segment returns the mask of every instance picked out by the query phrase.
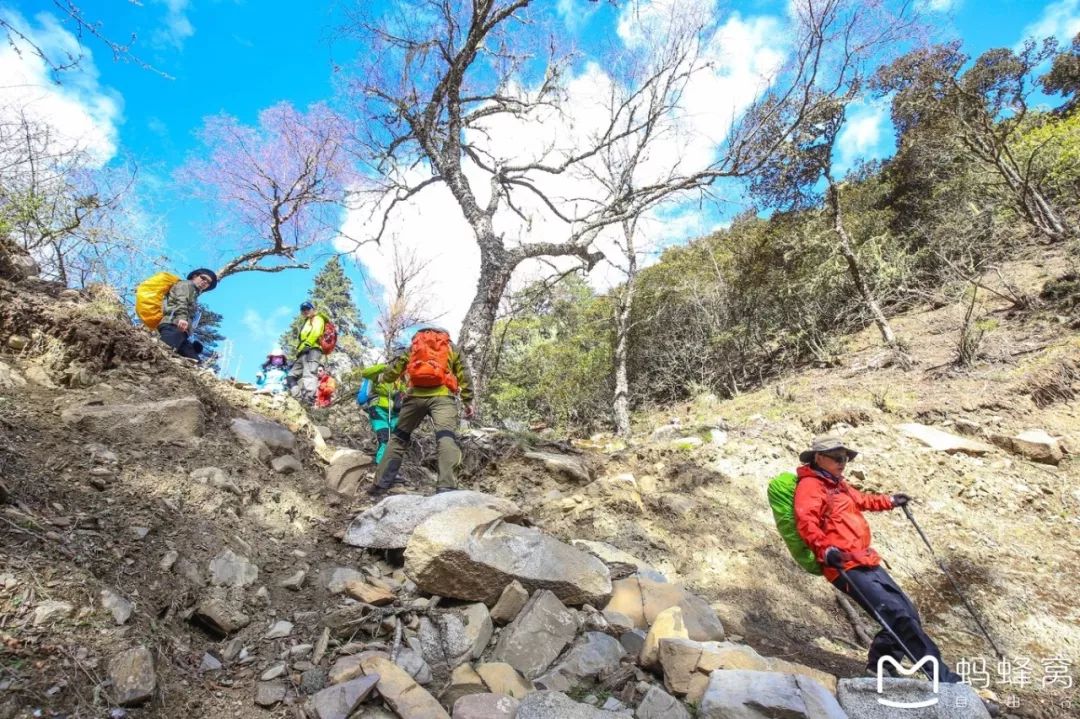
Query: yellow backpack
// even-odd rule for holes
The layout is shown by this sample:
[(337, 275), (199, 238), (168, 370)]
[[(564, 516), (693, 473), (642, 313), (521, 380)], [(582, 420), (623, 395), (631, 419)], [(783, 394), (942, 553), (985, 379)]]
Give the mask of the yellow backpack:
[(142, 282), (136, 289), (135, 302), (136, 313), (148, 328), (156, 329), (163, 319), (163, 304), (165, 296), (168, 292), (182, 278), (167, 272), (159, 272)]

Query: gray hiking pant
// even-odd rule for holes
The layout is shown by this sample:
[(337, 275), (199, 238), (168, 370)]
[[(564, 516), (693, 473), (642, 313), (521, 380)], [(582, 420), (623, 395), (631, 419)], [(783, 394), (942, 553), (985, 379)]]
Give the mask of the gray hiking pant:
[(318, 386), (317, 368), (324, 362), (324, 356), (320, 348), (308, 348), (298, 355), (288, 375), (291, 395), (303, 401), (314, 402)]
[(388, 489), (395, 481), (411, 437), (411, 433), (416, 430), (424, 418), (430, 415), (434, 425), (438, 454), (438, 476), (437, 487), (441, 489), (453, 489), (457, 487), (455, 474), (462, 458), (456, 435), (458, 420), (458, 409), (456, 400), (449, 396), (423, 397), (408, 396), (404, 400), (397, 423), (391, 434), (390, 441), (376, 472), (376, 484)]

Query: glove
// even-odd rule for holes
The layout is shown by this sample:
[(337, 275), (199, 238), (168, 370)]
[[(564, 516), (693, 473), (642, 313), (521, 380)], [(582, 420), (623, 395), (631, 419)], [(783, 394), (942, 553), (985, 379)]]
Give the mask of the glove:
[(829, 566), (837, 568), (841, 568), (847, 555), (836, 547), (828, 547), (824, 555), (825, 563)]
[(902, 507), (908, 504), (912, 500), (908, 495), (901, 493), (893, 494), (891, 498), (893, 508)]

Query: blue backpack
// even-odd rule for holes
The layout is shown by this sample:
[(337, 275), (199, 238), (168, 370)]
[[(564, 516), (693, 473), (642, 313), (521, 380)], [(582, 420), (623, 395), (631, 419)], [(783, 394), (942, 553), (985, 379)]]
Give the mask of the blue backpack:
[(364, 379), (361, 384), (356, 397), (358, 405), (365, 406), (375, 398), (373, 391), (373, 385), (371, 379)]

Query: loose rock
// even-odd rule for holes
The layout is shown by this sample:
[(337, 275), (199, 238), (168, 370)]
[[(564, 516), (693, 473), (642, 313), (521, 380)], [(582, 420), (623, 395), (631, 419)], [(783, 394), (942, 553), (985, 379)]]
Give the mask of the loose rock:
[(49, 623), (55, 620), (65, 618), (71, 614), (74, 609), (73, 605), (67, 602), (50, 600), (42, 602), (35, 608), (33, 622), (33, 626), (38, 626)]
[(396, 495), (385, 498), (373, 507), (358, 515), (350, 524), (342, 541), (351, 546), (382, 549), (405, 548), (411, 535), (416, 527), (435, 514), (457, 507), (485, 507), (510, 517), (522, 516), (520, 508), (512, 502), (495, 496), (467, 490), (461, 490), (425, 497), (414, 495)]
[(574, 638), (577, 631), (577, 622), (573, 613), (564, 606), (551, 591), (541, 590), (534, 595), (512, 623), (503, 630), (493, 654), (494, 658), (510, 665), (529, 679), (534, 679), (544, 672)]
[(138, 404), (90, 405), (71, 408), (62, 412), (61, 421), (78, 429), (118, 438), (123, 437), (138, 441), (169, 441), (177, 439), (193, 439), (204, 435), (205, 419), (202, 404), (195, 396)]
[(151, 699), (156, 687), (156, 677), (152, 655), (146, 647), (138, 646), (124, 651), (114, 656), (110, 661), (108, 667), (108, 674), (113, 686), (113, 692), (116, 703), (122, 706), (137, 706)]
[(640, 662), (642, 666), (650, 668), (659, 665), (659, 652), (660, 640), (668, 638), (679, 638), (688, 639), (689, 635), (683, 622), (682, 609), (676, 606), (665, 610), (657, 616), (646, 637), (640, 656)]
[(278, 639), (286, 637), (290, 635), (293, 629), (293, 623), (282, 620), (275, 623), (268, 632), (264, 635), (264, 639)]
[(226, 549), (212, 560), (209, 565), (212, 583), (219, 586), (242, 587), (250, 586), (258, 579), (259, 569), (245, 557), (236, 554), (230, 549)]
[(475, 670), (480, 676), (489, 690), (493, 693), (506, 695), (518, 699), (522, 698), (535, 690), (531, 682), (527, 680), (510, 665), (502, 662), (480, 663)]
[(303, 471), (303, 465), (292, 455), (283, 455), (276, 458), (271, 461), (271, 468), (276, 472), (280, 474), (290, 474)]
[(387, 658), (378, 656), (366, 656), (362, 662), (364, 672), (370, 677), (374, 676), (378, 677), (378, 690), (384, 701), (403, 719), (449, 719), (449, 715), (432, 695), (422, 688), (404, 671), (392, 663)]
[(507, 585), (491, 610), (490, 615), (493, 622), (501, 626), (512, 622), (528, 600), (530, 593), (515, 579)]
[(372, 692), (380, 680), (378, 675), (369, 675), (329, 687), (318, 692), (311, 698), (311, 705), (318, 719), (347, 719), (356, 709)]
[(614, 712), (602, 710), (588, 705), (576, 702), (560, 692), (550, 691), (542, 691), (530, 694), (520, 703), (516, 719), (625, 719), (626, 715)]
[(281, 682), (257, 682), (255, 692), (254, 703), (260, 706), (267, 707), (273, 706), (285, 700), (287, 690), (285, 684)]
[(496, 693), (478, 693), (461, 697), (453, 705), (453, 719), (514, 719), (517, 714), (519, 703), (516, 699)]
[(690, 719), (690, 715), (687, 709), (676, 699), (659, 687), (652, 686), (645, 695), (635, 712), (636, 719)]
[(536, 680), (536, 685), (545, 690), (568, 691), (588, 680), (595, 679), (618, 668), (625, 651), (617, 640), (605, 634), (597, 632), (587, 632), (572, 648), (564, 659), (548, 672)]
[(350, 580), (345, 583), (345, 592), (349, 595), (361, 602), (374, 606), (383, 606), (393, 603), (396, 599), (395, 594), (382, 588), (374, 586), (363, 581), (357, 580)]
[(271, 449), (290, 452), (296, 448), (296, 440), (295, 435), (282, 425), (260, 417), (250, 415), (245, 418), (233, 418), (230, 427), (231, 431), (243, 442), (249, 444), (261, 442)]
[(541, 462), (551, 472), (562, 475), (576, 482), (587, 484), (592, 479), (590, 470), (582, 460), (569, 455), (547, 452), (532, 451), (523, 453), (525, 458)]

